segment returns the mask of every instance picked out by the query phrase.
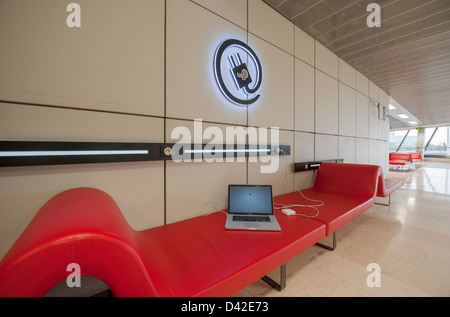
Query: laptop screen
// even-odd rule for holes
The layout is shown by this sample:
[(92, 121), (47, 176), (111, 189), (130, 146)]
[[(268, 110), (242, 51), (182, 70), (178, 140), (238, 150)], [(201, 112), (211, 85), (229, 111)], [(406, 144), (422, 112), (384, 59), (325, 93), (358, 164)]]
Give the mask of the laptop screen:
[(261, 214), (273, 214), (272, 188), (271, 185), (229, 185), (228, 208), (228, 213)]

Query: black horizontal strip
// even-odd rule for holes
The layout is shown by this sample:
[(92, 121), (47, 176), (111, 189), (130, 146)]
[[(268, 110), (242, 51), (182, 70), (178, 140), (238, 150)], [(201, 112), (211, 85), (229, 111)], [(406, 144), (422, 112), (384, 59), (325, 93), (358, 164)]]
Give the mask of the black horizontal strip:
[(293, 166), (293, 170), (295, 173), (300, 172), (312, 170), (317, 170), (322, 163), (325, 162), (339, 163), (343, 163), (343, 159), (335, 159), (333, 160), (311, 161), (307, 162), (294, 163)]
[(275, 155), (277, 154), (281, 156), (286, 155), (290, 155), (290, 145), (264, 145), (264, 146), (244, 144), (237, 145), (217, 144), (204, 144), (200, 145), (192, 144), (171, 144), (173, 145), (166, 145), (173, 150), (171, 154), (172, 159), (176, 160), (185, 159), (200, 159), (198, 158), (207, 159), (219, 158), (240, 157), (254, 157), (271, 155)]
[(0, 141), (0, 166), (4, 167), (9, 166), (24, 166), (47, 165), (74, 164), (102, 163), (119, 162), (127, 162), (146, 161), (161, 160), (159, 144), (145, 143), (129, 143), (107, 142), (53, 142), (31, 141)]
[[(280, 151), (279, 155), (290, 155), (290, 145), (271, 146), (237, 145), (219, 145), (203, 144), (199, 146), (193, 144), (185, 145), (170, 143), (140, 143), (118, 142), (58, 142), (36, 141), (0, 141), (0, 167), (25, 166), (100, 163), (125, 162), (171, 160), (177, 158), (184, 158), (237, 157), (246, 156), (244, 157), (274, 155)], [(175, 156), (173, 149), (178, 149), (178, 156)]]

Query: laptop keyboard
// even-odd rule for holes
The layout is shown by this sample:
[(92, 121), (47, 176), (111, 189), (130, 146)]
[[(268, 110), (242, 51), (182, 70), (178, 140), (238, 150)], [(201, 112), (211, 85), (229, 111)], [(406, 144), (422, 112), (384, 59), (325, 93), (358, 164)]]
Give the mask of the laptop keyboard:
[(250, 216), (240, 215), (237, 215), (233, 216), (233, 221), (237, 221), (254, 222), (271, 222), (270, 217), (266, 216)]

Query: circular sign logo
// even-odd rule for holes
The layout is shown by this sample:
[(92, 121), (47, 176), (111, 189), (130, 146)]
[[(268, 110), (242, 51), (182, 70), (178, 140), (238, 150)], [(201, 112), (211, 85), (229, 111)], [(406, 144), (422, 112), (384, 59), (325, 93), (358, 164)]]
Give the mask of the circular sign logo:
[[(223, 42), (218, 48), (215, 55), (214, 66), (215, 76), (219, 87), (225, 96), (232, 102), (238, 105), (245, 106), (252, 104), (258, 100), (260, 96), (257, 92), (261, 86), (262, 78), (262, 70), (260, 61), (254, 51), (244, 42), (234, 39), (230, 39)], [(242, 60), (246, 57), (247, 63)]]

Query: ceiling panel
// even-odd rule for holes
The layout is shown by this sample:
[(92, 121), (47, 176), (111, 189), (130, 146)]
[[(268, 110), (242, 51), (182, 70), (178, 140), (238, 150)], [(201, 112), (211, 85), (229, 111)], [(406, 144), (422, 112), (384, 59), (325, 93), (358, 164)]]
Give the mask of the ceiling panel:
[[(263, 0), (284, 16), (371, 80), (379, 87), (386, 92), (419, 120), (420, 125), (450, 124), (450, 0), (309, 0)], [(374, 2), (381, 6), (381, 27), (368, 28), (366, 21), (369, 14), (367, 5)], [(393, 121), (393, 126), (401, 124)]]

